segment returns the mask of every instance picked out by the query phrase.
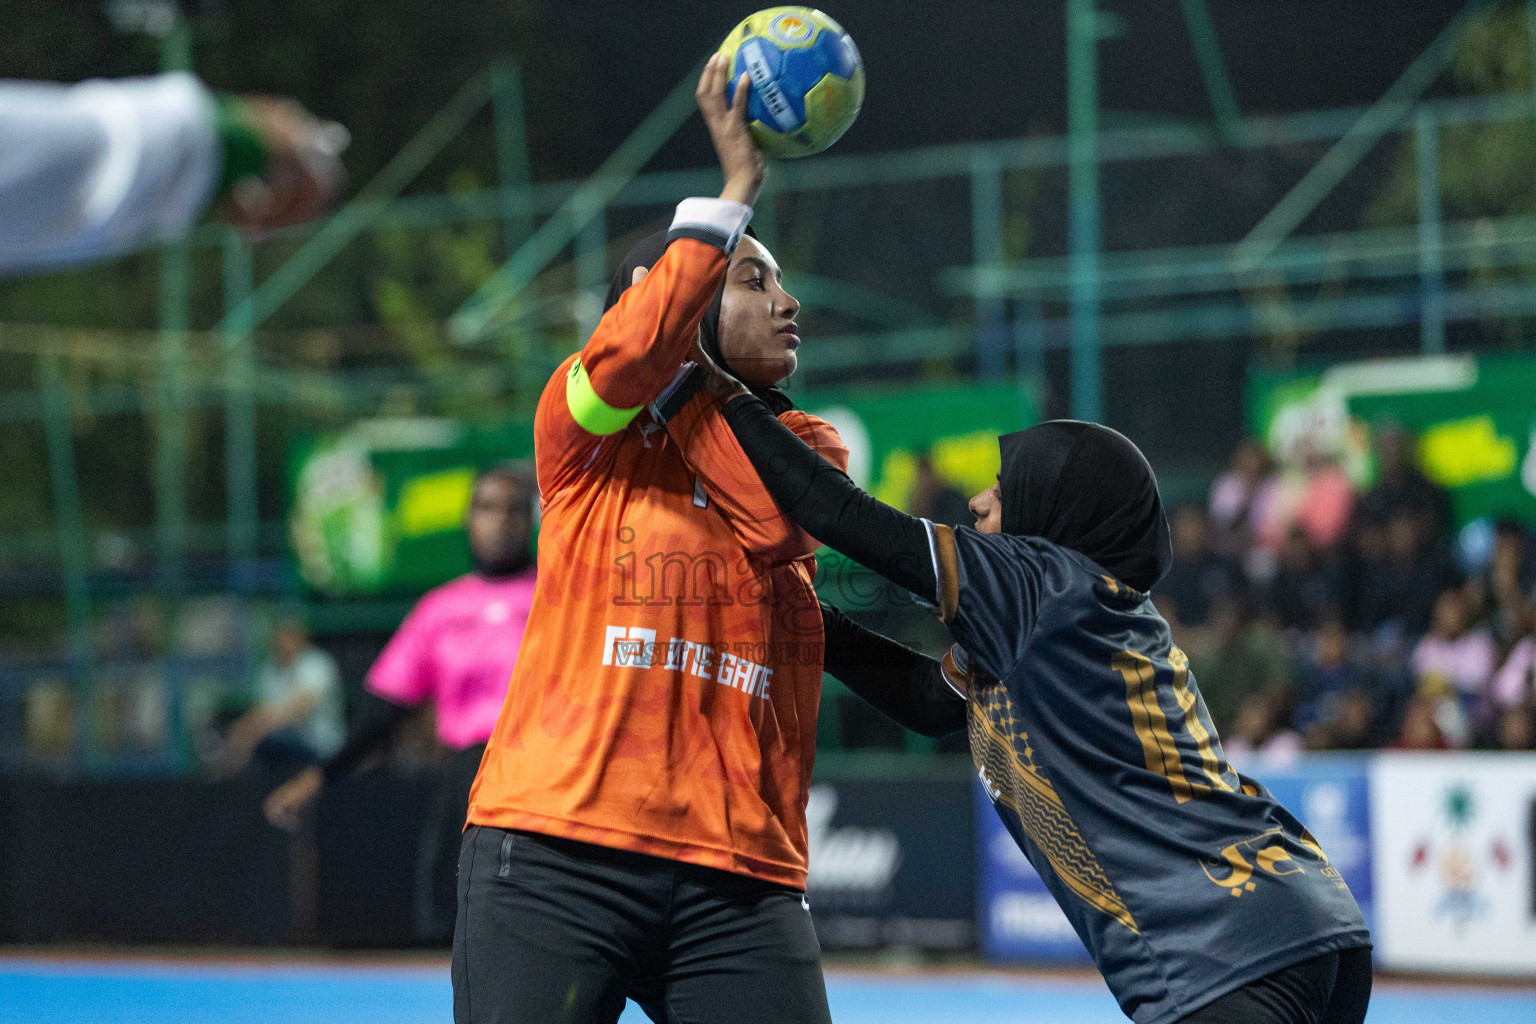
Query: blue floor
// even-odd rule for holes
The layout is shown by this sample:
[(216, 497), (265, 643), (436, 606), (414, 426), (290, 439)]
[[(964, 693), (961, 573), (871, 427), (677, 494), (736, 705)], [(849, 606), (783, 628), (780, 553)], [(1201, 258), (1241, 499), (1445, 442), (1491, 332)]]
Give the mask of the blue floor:
[[(0, 960), (0, 1024), (354, 1024), (446, 1024), (451, 1018), (450, 988), (443, 967), (215, 966)], [(834, 1020), (840, 1024), (930, 1024), (947, 1021), (984, 1024), (1120, 1024), (1125, 1020), (1100, 982), (1094, 980), (942, 974), (903, 978), (830, 973), (828, 981)], [(1536, 990), (1429, 988), (1384, 985), (1373, 999), (1368, 1024), (1536, 1024)], [(645, 1018), (631, 1006), (622, 1024), (643, 1024)]]

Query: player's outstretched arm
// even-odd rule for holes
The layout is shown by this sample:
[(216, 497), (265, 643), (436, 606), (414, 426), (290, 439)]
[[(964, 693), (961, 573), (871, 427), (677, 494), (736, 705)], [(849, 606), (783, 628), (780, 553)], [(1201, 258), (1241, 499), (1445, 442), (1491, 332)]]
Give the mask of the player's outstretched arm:
[(606, 312), (569, 371), (566, 394), (571, 416), (588, 434), (604, 436), (620, 431), (673, 380), (725, 275), (729, 257), (745, 229), (762, 186), (766, 167), (746, 127), (748, 89), (742, 81), (732, 104), (726, 101), (727, 62), (717, 54), (706, 63), (695, 94), (725, 178), (719, 198), (690, 198), (680, 203), (667, 236), (667, 249), (648, 273), (637, 273), (616, 304)]
[(298, 223), (321, 213), (338, 193), (345, 178), (338, 156), (347, 136), (340, 126), (320, 121), (289, 99), (217, 97), (191, 74), (175, 73), (145, 78), (87, 82), (72, 86), (32, 82), (0, 82), (0, 276), (113, 257), (187, 229), (211, 203), (227, 195), (226, 214), (240, 228), (259, 230)]
[[(670, 414), (653, 406), (653, 414), (664, 419), (666, 429), (708, 497), (727, 522), (747, 553), (781, 562), (813, 553), (820, 544), (783, 516), (723, 417), (718, 400), (711, 394), (694, 394)], [(781, 421), (834, 466), (845, 471), (849, 453), (834, 428), (827, 422), (797, 409), (781, 415)]]
[(764, 156), (753, 140), (747, 127), (748, 89), (749, 76), (744, 73), (738, 81), (733, 102), (726, 101), (726, 87), (729, 74), (729, 59), (715, 53), (706, 63), (696, 90), (696, 98), (725, 177), (725, 184), (719, 198), (740, 203), (749, 207), (755, 206), (767, 171)]
[(953, 686), (946, 682), (941, 662), (854, 622), (837, 608), (821, 602), (825, 644), (824, 669), (862, 699), (905, 728), (935, 739), (966, 727), (966, 703)]
[(708, 389), (725, 402), (724, 415), (739, 443), (784, 514), (814, 537), (932, 604), (958, 643), (954, 677), (945, 672), (957, 691), (969, 691), (968, 675), (977, 667), (996, 679), (1004, 679), (1023, 656), (1040, 601), (1041, 575), (1038, 553), (1026, 538), (956, 530), (905, 514), (873, 498), (821, 458), (775, 418), (765, 404), (712, 363), (705, 365)]
[(846, 474), (833, 467), (776, 418), (764, 403), (744, 390), (725, 401), (724, 415), (742, 448), (785, 516), (820, 541), (927, 601), (936, 600), (937, 581), (927, 523), (881, 502), (856, 486)]

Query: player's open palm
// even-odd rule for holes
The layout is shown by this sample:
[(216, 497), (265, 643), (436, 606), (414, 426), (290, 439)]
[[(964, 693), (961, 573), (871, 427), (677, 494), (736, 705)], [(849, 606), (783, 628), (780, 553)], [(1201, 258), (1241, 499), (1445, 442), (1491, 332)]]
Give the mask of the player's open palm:
[(727, 103), (726, 88), (729, 71), (729, 61), (716, 53), (706, 63), (696, 90), (696, 98), (724, 173), (726, 183), (720, 197), (752, 205), (756, 202), (765, 174), (765, 158), (747, 130), (746, 112), (749, 94), (748, 77), (745, 73), (737, 83), (733, 101)]

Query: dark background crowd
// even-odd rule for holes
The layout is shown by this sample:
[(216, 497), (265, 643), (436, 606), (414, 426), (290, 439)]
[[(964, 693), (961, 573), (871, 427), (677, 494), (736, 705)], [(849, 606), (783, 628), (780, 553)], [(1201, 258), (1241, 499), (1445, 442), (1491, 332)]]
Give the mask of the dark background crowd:
[[(1182, 648), (1230, 758), (1285, 758), (1303, 750), (1536, 749), (1536, 543), (1517, 519), (1480, 520), (1458, 530), (1448, 492), (1425, 476), (1416, 458), (1416, 437), (1396, 424), (1382, 424), (1374, 431), (1375, 484), (1357, 488), (1337, 458), (1304, 445), (1289, 467), (1278, 466), (1258, 440), (1241, 442), (1203, 500), (1168, 508), (1175, 561), (1152, 597)], [(920, 460), (911, 504), (915, 512), (943, 522), (970, 524), (961, 496)], [(880, 745), (899, 738), (855, 709), (843, 708), (842, 739), (850, 747)]]
[(1283, 756), (1304, 749), (1532, 749), (1535, 745), (1533, 675), (1536, 668), (1536, 547), (1523, 523), (1509, 518), (1456, 530), (1448, 492), (1424, 476), (1415, 459), (1415, 437), (1389, 424), (1375, 430), (1376, 483), (1357, 489), (1334, 457), (1306, 451), (1293, 469), (1277, 469), (1260, 443), (1244, 441), (1204, 502), (1170, 510), (1175, 563), (1154, 597), (1184, 651), (1229, 755)]

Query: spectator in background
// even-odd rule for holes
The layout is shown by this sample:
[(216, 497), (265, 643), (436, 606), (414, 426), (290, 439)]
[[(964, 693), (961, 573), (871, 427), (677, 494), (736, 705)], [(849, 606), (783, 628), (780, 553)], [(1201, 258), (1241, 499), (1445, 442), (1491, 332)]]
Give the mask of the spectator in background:
[(1299, 523), (1292, 526), (1281, 549), (1275, 574), (1264, 591), (1263, 606), (1281, 627), (1288, 630), (1305, 631), (1317, 625), (1327, 609), (1337, 604), (1337, 594), (1333, 579), (1314, 550), (1304, 529)]
[(1187, 629), (1205, 626), (1211, 606), (1243, 590), (1244, 581), (1239, 565), (1234, 559), (1216, 552), (1210, 547), (1206, 515), (1202, 508), (1186, 505), (1175, 509), (1171, 523), (1173, 558), (1169, 571), (1158, 587), (1159, 608), (1168, 619)]
[(1189, 632), (1187, 652), (1193, 672), (1214, 723), (1223, 735), (1234, 725), (1240, 707), (1250, 694), (1266, 692), (1289, 693), (1292, 686), (1291, 658), (1283, 637), (1269, 624), (1252, 616), (1248, 601), (1239, 594), (1213, 606), (1207, 627)]
[(1359, 687), (1340, 693), (1335, 708), (1335, 712), (1331, 718), (1320, 719), (1307, 733), (1307, 744), (1311, 749), (1356, 750), (1374, 749), (1382, 744), (1376, 729), (1376, 708), (1371, 691)]
[(1332, 551), (1343, 538), (1349, 523), (1355, 500), (1353, 484), (1335, 455), (1309, 445), (1303, 456), (1305, 484), (1294, 520), (1306, 533), (1307, 539), (1314, 549), (1325, 552)]
[(1452, 523), (1450, 498), (1446, 490), (1430, 481), (1418, 467), (1415, 455), (1416, 437), (1399, 425), (1387, 422), (1376, 430), (1375, 444), (1377, 483), (1361, 498), (1361, 514), (1383, 522), (1396, 513), (1406, 512), (1418, 519), (1418, 528), (1422, 537), (1435, 538), (1446, 534)]
[(1443, 591), (1434, 605), (1431, 631), (1418, 642), (1412, 657), (1412, 666), (1421, 689), (1445, 683), (1468, 705), (1482, 694), (1494, 672), (1497, 652), (1493, 640), (1485, 628), (1471, 628), (1466, 596), (1459, 588)]
[(909, 503), (910, 514), (938, 523), (951, 526), (973, 526), (976, 519), (969, 509), (969, 501), (963, 493), (939, 475), (933, 463), (930, 451), (925, 450), (916, 456), (914, 463), (915, 477)]
[(1506, 647), (1515, 643), (1524, 631), (1523, 619), (1528, 598), (1536, 582), (1536, 561), (1531, 558), (1525, 527), (1518, 520), (1502, 519), (1495, 526), (1493, 549), (1484, 572), (1471, 584), (1473, 606), (1479, 610), (1477, 617), (1485, 620), (1497, 640)]
[[(1310, 742), (1316, 730), (1333, 731), (1341, 714), (1341, 702), (1346, 694), (1368, 692), (1371, 684), (1370, 673), (1352, 654), (1349, 636), (1342, 620), (1336, 612), (1329, 612), (1315, 631), (1300, 640), (1296, 674), (1299, 703), (1293, 723), (1308, 734)], [(1309, 745), (1334, 745), (1330, 741), (1326, 743), (1309, 742)]]
[(1533, 552), (1529, 533), (1523, 523), (1516, 518), (1504, 517), (1495, 524), (1495, 544), (1489, 567), (1490, 584), (1514, 604), (1516, 595), (1536, 597), (1536, 552)]
[(1277, 691), (1263, 691), (1248, 694), (1242, 701), (1230, 738), (1223, 738), (1223, 749), (1229, 758), (1237, 762), (1245, 762), (1255, 756), (1273, 761), (1284, 761), (1295, 757), (1303, 747), (1301, 736), (1289, 726), (1288, 701), (1284, 693)]
[(294, 771), (333, 756), (343, 744), (345, 732), (343, 695), (339, 670), (332, 656), (312, 645), (308, 632), (302, 621), (290, 618), (279, 621), (272, 630), (269, 659), (258, 676), (258, 702), (230, 726), (225, 736), (222, 761), (225, 772), (239, 772), (252, 763), (268, 772)]
[(1417, 639), (1408, 637), (1401, 628), (1401, 623), (1394, 621), (1384, 625), (1364, 638), (1363, 655), (1366, 659), (1371, 679), (1373, 700), (1379, 719), (1392, 725), (1388, 731), (1394, 731), (1401, 720), (1407, 703), (1414, 693), (1416, 684), (1411, 662), (1414, 645)]
[(1437, 720), (1448, 742), (1456, 746), (1464, 745), (1495, 668), (1497, 652), (1491, 635), (1483, 628), (1470, 628), (1466, 596), (1459, 588), (1444, 591), (1435, 602), (1431, 632), (1422, 638), (1414, 649), (1411, 662), (1418, 694), (1431, 697), (1444, 697), (1454, 700), (1455, 717), (1450, 708), (1437, 709)]
[(1258, 527), (1268, 513), (1268, 504), (1274, 500), (1276, 484), (1271, 461), (1262, 443), (1255, 439), (1245, 439), (1237, 446), (1229, 468), (1217, 478), (1210, 491), (1209, 506), (1212, 547), (1222, 554), (1236, 558), (1244, 556), (1252, 546)]
[(1536, 602), (1524, 604), (1522, 614), (1523, 634), (1513, 647), (1494, 677), (1491, 687), (1491, 695), (1494, 706), (1501, 708), (1536, 703)]
[(1396, 739), (1389, 745), (1389, 749), (1418, 751), (1445, 750), (1451, 749), (1437, 720), (1437, 710), (1443, 706), (1441, 700), (1424, 694), (1416, 694), (1409, 700), (1403, 719), (1400, 731)]
[[(1293, 527), (1301, 527), (1313, 549), (1329, 553), (1343, 539), (1354, 505), (1353, 485), (1335, 457), (1307, 439), (1298, 443), (1298, 465), (1286, 471), (1280, 478), (1277, 494), (1259, 525), (1257, 547), (1271, 558), (1271, 566)], [(1268, 576), (1261, 565), (1255, 565), (1261, 576)]]
[(1379, 563), (1365, 568), (1372, 576), (1360, 581), (1360, 604), (1354, 616), (1363, 630), (1373, 631), (1392, 623), (1407, 637), (1419, 636), (1428, 631), (1435, 602), (1444, 591), (1460, 586), (1460, 574), (1438, 538), (1424, 536), (1421, 516), (1408, 509), (1398, 509), (1385, 522), (1385, 556)]
[(1335, 455), (1314, 448), (1306, 453), (1307, 486), (1301, 495), (1301, 508), (1296, 509), (1296, 525), (1307, 531), (1307, 539), (1317, 551), (1332, 551), (1349, 527), (1350, 514), (1355, 508), (1355, 486)]
[(1368, 632), (1378, 624), (1373, 618), (1378, 610), (1390, 603), (1390, 555), (1385, 523), (1357, 513), (1339, 554), (1337, 581), (1339, 598), (1348, 628), (1356, 632)]

